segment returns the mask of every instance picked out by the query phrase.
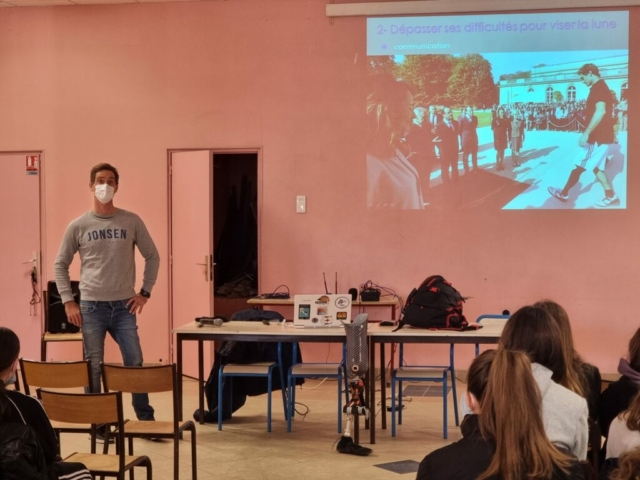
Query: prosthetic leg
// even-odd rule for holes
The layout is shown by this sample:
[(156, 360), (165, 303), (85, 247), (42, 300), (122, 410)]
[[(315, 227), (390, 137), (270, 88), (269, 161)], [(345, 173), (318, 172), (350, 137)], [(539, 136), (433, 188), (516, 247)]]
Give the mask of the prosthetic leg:
[(364, 383), (363, 379), (369, 368), (368, 356), (367, 327), (368, 314), (359, 314), (351, 324), (344, 324), (346, 334), (347, 358), (347, 374), (350, 398), (343, 410), (347, 418), (346, 428), (336, 448), (338, 452), (363, 456), (369, 455), (373, 450), (359, 445), (354, 442), (351, 434), (355, 415), (363, 415), (367, 419), (369, 414), (364, 397)]

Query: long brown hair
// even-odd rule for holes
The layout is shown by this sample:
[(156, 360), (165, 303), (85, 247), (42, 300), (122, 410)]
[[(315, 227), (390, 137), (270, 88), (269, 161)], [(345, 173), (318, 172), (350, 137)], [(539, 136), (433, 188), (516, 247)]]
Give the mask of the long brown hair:
[(640, 479), (640, 447), (638, 447), (626, 452), (619, 457), (618, 462), (618, 467), (608, 476), (609, 480), (636, 480)]
[(485, 351), (475, 358), (469, 367), (467, 389), (481, 404), (488, 380), (491, 367), (496, 355), (496, 349), (491, 349)]
[(526, 353), (532, 363), (538, 363), (552, 371), (552, 379), (559, 383), (564, 376), (566, 369), (562, 346), (560, 328), (545, 309), (535, 306), (526, 306), (521, 308), (510, 317), (506, 324), (500, 339), (500, 346), (506, 349), (520, 351)]
[(629, 364), (635, 371), (640, 372), (640, 328), (635, 332), (629, 343)]
[(625, 420), (627, 428), (632, 431), (640, 431), (640, 392), (634, 396), (630, 403), (629, 408), (618, 415), (621, 419)]
[(401, 141), (404, 136), (405, 130), (408, 125), (403, 125), (403, 118), (408, 114), (413, 115), (413, 105), (406, 104), (408, 94), (412, 94), (414, 87), (403, 81), (397, 80), (389, 73), (371, 75), (371, 90), (367, 97), (366, 109), (369, 125), (369, 143), (368, 150), (377, 155), (386, 155), (401, 146)]
[(565, 370), (558, 380), (558, 383), (579, 395), (585, 398), (586, 390), (586, 381), (584, 373), (581, 366), (583, 362), (574, 347), (570, 322), (566, 310), (556, 302), (549, 300), (544, 300), (534, 304), (534, 307), (539, 307), (547, 311), (558, 326), (560, 331), (560, 337), (565, 364)]
[(479, 416), (479, 425), (483, 437), (494, 442), (496, 449), (489, 467), (477, 479), (483, 480), (495, 477), (507, 479), (550, 479), (557, 468), (568, 474), (572, 461), (569, 456), (558, 450), (547, 438), (541, 415), (541, 396), (531, 370), (531, 363), (525, 353), (501, 348), (496, 353), (490, 372)]

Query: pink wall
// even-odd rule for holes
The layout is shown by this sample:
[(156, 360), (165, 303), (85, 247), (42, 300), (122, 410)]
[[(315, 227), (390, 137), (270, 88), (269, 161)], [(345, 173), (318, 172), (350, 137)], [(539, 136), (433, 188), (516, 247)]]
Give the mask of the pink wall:
[[(232, 2), (209, 2), (3, 9), (0, 22), (0, 151), (44, 149), (46, 157), (46, 271), (49, 276), (62, 233), (69, 221), (91, 207), (87, 171), (100, 160), (115, 163), (122, 175), (117, 205), (137, 212), (146, 221), (164, 260), (153, 298), (140, 320), (146, 360), (168, 357), (168, 237), (166, 151), (171, 148), (262, 147), (260, 251), (261, 291), (267, 291), (284, 282), (296, 292), (322, 289), (321, 272), (338, 272), (344, 290), (370, 280), (394, 289), (403, 297), (428, 274), (442, 273), (470, 299), (465, 310), (470, 318), (486, 312), (500, 312), (549, 296), (564, 305), (570, 313), (579, 350), (605, 372), (613, 372), (631, 332), (638, 326), (631, 303), (638, 291), (638, 196), (633, 193), (639, 174), (634, 162), (629, 165), (629, 208), (625, 211), (367, 211), (364, 152), (365, 18), (327, 19), (324, 14), (325, 0), (239, 0)], [(295, 214), (295, 195), (307, 195), (308, 214)], [(637, 136), (629, 141), (629, 157), (634, 159), (638, 144)], [(638, 120), (631, 98), (630, 125)], [(638, 45), (637, 28), (630, 43)], [(636, 76), (636, 57), (629, 62)], [(470, 357), (465, 351), (458, 365)]]

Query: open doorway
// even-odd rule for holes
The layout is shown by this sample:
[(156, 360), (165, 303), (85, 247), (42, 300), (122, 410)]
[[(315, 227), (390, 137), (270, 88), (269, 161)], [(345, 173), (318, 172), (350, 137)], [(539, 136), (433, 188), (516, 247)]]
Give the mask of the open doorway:
[(246, 300), (258, 294), (258, 193), (257, 182), (258, 162), (257, 153), (219, 153), (213, 152), (213, 216), (214, 250), (214, 310), (215, 314), (230, 316), (235, 312), (247, 308)]

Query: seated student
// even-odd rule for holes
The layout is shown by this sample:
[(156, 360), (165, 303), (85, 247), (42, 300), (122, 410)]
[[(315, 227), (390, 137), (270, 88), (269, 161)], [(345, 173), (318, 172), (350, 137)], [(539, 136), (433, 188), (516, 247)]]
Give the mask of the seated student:
[(8, 328), (0, 327), (0, 479), (22, 479), (59, 480), (63, 479), (86, 480), (93, 478), (81, 463), (57, 462), (57, 441), (54, 431), (42, 406), (38, 400), (18, 392), (6, 389), (6, 385), (14, 382), (19, 359), (20, 343), (16, 334)]
[(627, 409), (632, 399), (638, 392), (640, 388), (640, 327), (630, 340), (628, 358), (621, 358), (618, 367), (618, 371), (623, 376), (617, 381), (610, 383), (607, 389), (601, 393), (599, 419), (599, 424), (603, 435), (607, 438), (610, 424), (619, 414)]
[(459, 441), (435, 451), (426, 456), (421, 463), (417, 475), (417, 480), (533, 479), (538, 480), (584, 479), (583, 472), (577, 460), (552, 444), (546, 436), (540, 414), (541, 396), (532, 374), (530, 361), (523, 352), (501, 349), (485, 351), (473, 361), (468, 374), (467, 400), (474, 413), (466, 416), (461, 425), (463, 438)]
[(533, 306), (525, 306), (518, 310), (506, 323), (500, 342), (500, 347), (511, 350), (517, 350), (526, 353), (532, 364), (532, 371), (542, 395), (542, 414), (545, 430), (550, 441), (557, 446), (568, 450), (580, 460), (586, 460), (588, 443), (588, 410), (586, 400), (558, 383), (566, 370), (559, 327), (546, 310)]
[(542, 308), (548, 312), (560, 328), (561, 342), (565, 359), (565, 372), (558, 381), (558, 383), (586, 399), (588, 404), (589, 418), (596, 421), (598, 417), (601, 388), (601, 376), (598, 368), (583, 361), (574, 347), (570, 322), (566, 310), (556, 302), (549, 300), (544, 300), (533, 305)]
[(614, 419), (610, 425), (608, 433), (606, 449), (606, 458), (618, 458), (624, 453), (640, 446), (640, 392), (632, 400), (630, 404), (629, 409), (621, 413)]

